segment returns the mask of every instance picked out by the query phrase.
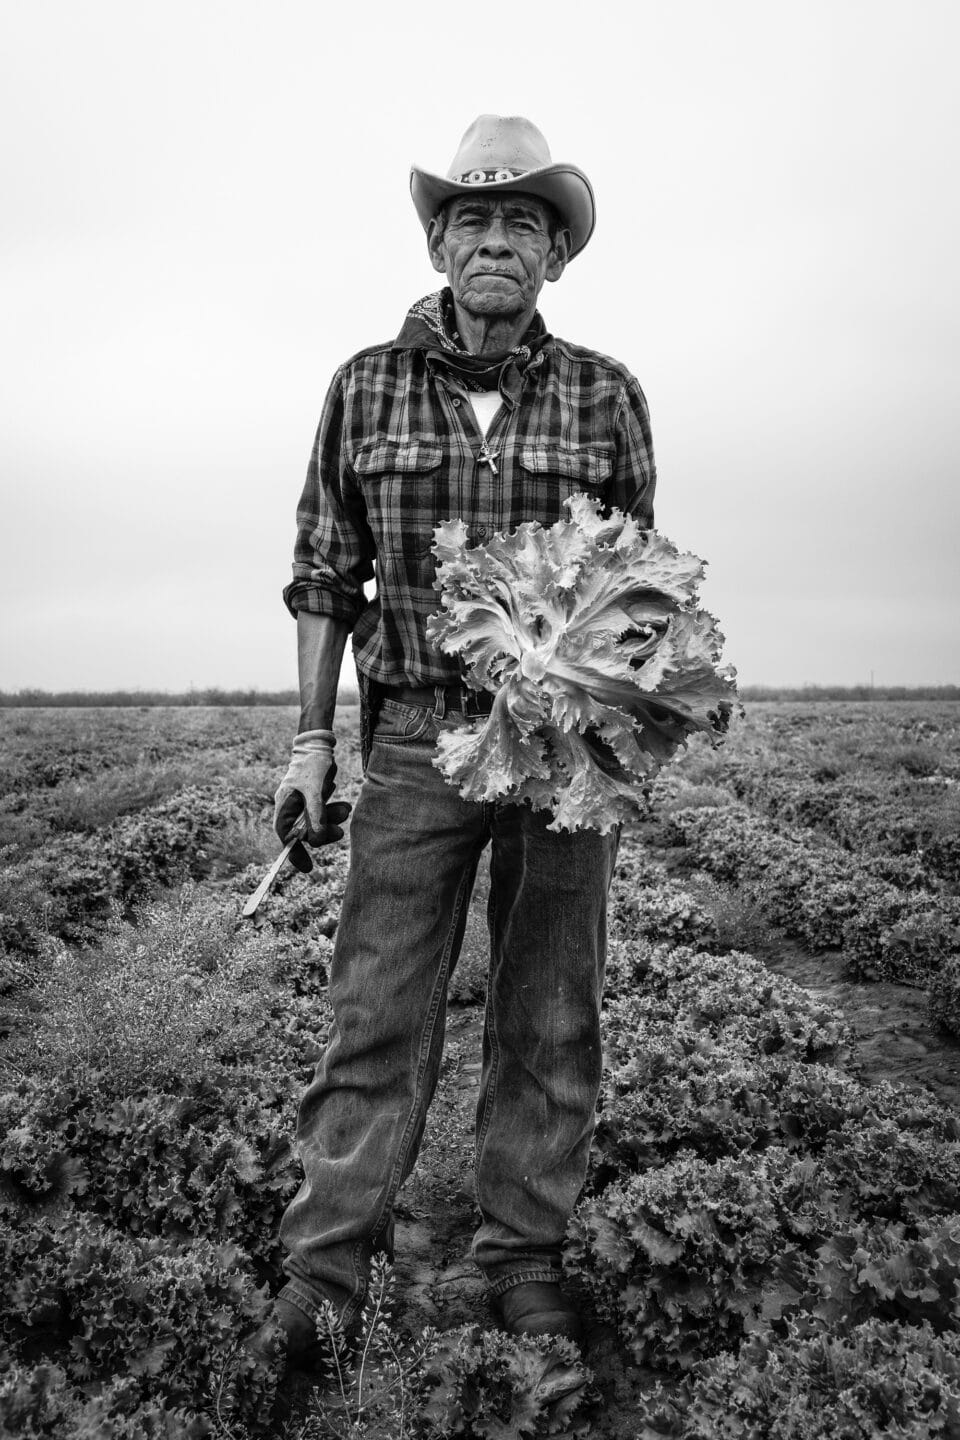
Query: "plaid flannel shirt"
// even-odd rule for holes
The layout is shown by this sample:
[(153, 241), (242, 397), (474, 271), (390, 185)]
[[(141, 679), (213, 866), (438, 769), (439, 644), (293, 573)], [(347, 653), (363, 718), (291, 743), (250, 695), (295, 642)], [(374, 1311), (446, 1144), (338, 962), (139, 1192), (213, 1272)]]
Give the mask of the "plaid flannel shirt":
[[(393, 343), (363, 350), (337, 370), (326, 398), (299, 508), (292, 583), (283, 592), (288, 609), (334, 616), (353, 627), (354, 655), (361, 677), (387, 685), (456, 683), (458, 663), (427, 644), (424, 621), (440, 607), (434, 583), (433, 529), (442, 521), (462, 517), (472, 544), (535, 519), (546, 526), (568, 515), (562, 500), (580, 490), (636, 516), (643, 526), (652, 527), (655, 472), (647, 405), (637, 380), (619, 363), (592, 351), (549, 336), (521, 373), (514, 393), (500, 392), (503, 403), (484, 440), (463, 387), (445, 365), (442, 351)], [(376, 595), (368, 600), (362, 585), (376, 575)]]

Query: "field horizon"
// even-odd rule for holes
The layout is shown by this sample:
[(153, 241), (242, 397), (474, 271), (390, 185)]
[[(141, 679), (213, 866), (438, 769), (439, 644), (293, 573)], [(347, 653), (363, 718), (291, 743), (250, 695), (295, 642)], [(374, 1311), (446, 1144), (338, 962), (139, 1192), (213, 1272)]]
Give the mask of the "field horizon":
[[(25, 688), (15, 691), (0, 690), (0, 708), (50, 708), (236, 706), (295, 706), (300, 702), (296, 689), (262, 690), (255, 687), (202, 687), (176, 691), (158, 689), (70, 690), (50, 691), (38, 688)], [(960, 685), (950, 683), (921, 685), (848, 685), (807, 684), (800, 686), (781, 686), (760, 684), (742, 685), (738, 692), (740, 700), (746, 703), (764, 702), (877, 701), (924, 701), (941, 702), (960, 701)], [(338, 704), (357, 704), (359, 698), (356, 686), (343, 685), (338, 692)]]

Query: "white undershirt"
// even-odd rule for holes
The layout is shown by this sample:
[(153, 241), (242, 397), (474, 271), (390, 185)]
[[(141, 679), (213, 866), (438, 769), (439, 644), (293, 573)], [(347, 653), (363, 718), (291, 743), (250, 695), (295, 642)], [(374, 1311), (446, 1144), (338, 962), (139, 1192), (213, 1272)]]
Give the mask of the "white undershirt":
[(475, 416), (482, 433), (486, 437), (493, 419), (501, 404), (501, 396), (498, 389), (488, 391), (466, 392)]

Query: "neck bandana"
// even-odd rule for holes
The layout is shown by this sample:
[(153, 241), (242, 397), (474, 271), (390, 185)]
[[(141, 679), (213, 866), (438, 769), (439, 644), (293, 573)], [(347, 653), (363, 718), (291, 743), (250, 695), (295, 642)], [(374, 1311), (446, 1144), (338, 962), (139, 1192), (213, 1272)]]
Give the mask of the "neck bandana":
[(394, 347), (400, 349), (423, 349), (434, 362), (453, 374), (465, 389), (477, 391), (497, 390), (513, 406), (519, 396), (525, 372), (532, 362), (539, 364), (538, 355), (551, 338), (538, 311), (518, 346), (500, 355), (473, 356), (466, 350), (457, 331), (452, 292), (446, 288), (419, 300), (410, 308)]

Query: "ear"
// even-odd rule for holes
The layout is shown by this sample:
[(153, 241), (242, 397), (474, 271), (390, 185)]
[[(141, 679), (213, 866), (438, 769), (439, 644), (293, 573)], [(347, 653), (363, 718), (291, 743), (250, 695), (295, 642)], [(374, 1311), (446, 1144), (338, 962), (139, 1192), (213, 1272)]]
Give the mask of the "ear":
[(446, 264), (442, 249), (442, 230), (436, 219), (432, 218), (428, 223), (427, 232), (427, 247), (431, 262), (435, 270), (442, 274), (446, 274)]
[(572, 246), (571, 232), (566, 228), (562, 228), (556, 232), (546, 270), (546, 279), (552, 282), (558, 280), (562, 274), (567, 264)]

